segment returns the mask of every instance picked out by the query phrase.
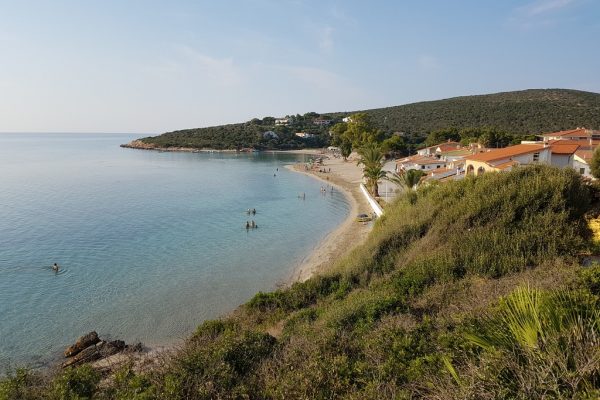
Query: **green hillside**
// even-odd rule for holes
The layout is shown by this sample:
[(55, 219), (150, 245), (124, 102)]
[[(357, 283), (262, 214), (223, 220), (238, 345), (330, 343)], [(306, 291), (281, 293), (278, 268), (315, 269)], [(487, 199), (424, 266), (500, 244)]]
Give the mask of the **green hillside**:
[(234, 314), (217, 321), (205, 322), (176, 354), (143, 371), (127, 365), (100, 385), (101, 375), (87, 366), (46, 377), (22, 370), (0, 383), (0, 398), (55, 399), (87, 398), (102, 399), (415, 399), (591, 399), (600, 396), (600, 267), (580, 267), (580, 255), (594, 248), (586, 219), (598, 212), (593, 200), (598, 189), (584, 183), (575, 171), (534, 165), (503, 174), (490, 174), (421, 189), (388, 206), (366, 242), (324, 274), (271, 293), (259, 293)]
[(600, 129), (600, 94), (589, 92), (561, 89), (530, 89), (532, 90), (517, 91), (483, 95), (468, 96), (375, 109), (365, 111), (379, 128), (388, 131), (399, 131), (425, 135), (432, 131), (451, 127), (459, 129), (464, 128), (493, 127), (503, 131), (521, 134), (534, 134), (571, 129), (581, 126), (589, 128)]
[[(449, 99), (416, 103), (392, 107), (364, 110), (375, 127), (381, 129), (384, 137), (396, 132), (405, 132), (404, 140), (410, 149), (424, 141), (426, 135), (431, 132), (450, 128), (458, 130), (465, 129), (492, 128), (509, 136), (521, 136), (574, 128), (579, 126), (600, 129), (600, 94), (580, 91), (560, 89), (534, 89), (529, 90), (483, 95), (458, 97)], [(182, 130), (142, 139), (145, 143), (163, 147), (180, 147), (226, 149), (254, 148), (259, 149), (294, 149), (308, 147), (321, 147), (329, 143), (330, 138), (328, 133), (332, 125), (341, 122), (342, 118), (359, 111), (349, 111), (325, 114), (309, 113), (302, 115), (290, 116), (290, 125), (276, 127), (274, 118), (254, 119), (245, 123)], [(320, 126), (313, 124), (317, 118), (323, 118), (331, 121), (331, 125)], [(298, 131), (316, 135), (309, 139), (302, 139), (294, 135)], [(279, 138), (263, 137), (264, 131), (275, 131)]]

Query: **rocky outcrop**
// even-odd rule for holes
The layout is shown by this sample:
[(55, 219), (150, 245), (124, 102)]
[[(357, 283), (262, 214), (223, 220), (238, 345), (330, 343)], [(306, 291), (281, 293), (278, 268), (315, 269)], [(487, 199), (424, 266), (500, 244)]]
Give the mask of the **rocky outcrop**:
[(121, 340), (108, 341), (100, 340), (96, 332), (91, 332), (77, 339), (76, 343), (68, 347), (64, 353), (67, 360), (61, 364), (61, 368), (73, 367), (103, 359), (124, 351), (141, 351), (142, 347), (141, 342), (133, 346), (127, 345)]
[(220, 153), (228, 153), (247, 152), (251, 152), (256, 150), (252, 149), (243, 149), (239, 150), (233, 149), (222, 150), (208, 149), (202, 149), (186, 147), (162, 147), (157, 145), (153, 143), (147, 143), (140, 140), (134, 140), (126, 144), (121, 144), (120, 147), (125, 148), (148, 150), (153, 150), (165, 152), (183, 152), (202, 153), (206, 152), (213, 153), (215, 152)]
[(71, 357), (76, 355), (85, 349), (100, 342), (97, 332), (93, 331), (87, 334), (82, 336), (72, 345), (67, 348), (64, 352), (65, 357)]

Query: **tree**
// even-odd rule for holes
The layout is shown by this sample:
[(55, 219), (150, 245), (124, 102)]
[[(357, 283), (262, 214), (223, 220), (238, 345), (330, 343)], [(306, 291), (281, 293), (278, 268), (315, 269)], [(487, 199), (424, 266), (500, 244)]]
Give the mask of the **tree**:
[(600, 178), (600, 147), (594, 151), (590, 166), (590, 170), (592, 175), (596, 178)]
[(425, 174), (423, 171), (411, 169), (410, 170), (402, 171), (399, 173), (392, 173), (391, 176), (386, 178), (389, 181), (399, 186), (404, 188), (409, 191), (411, 191), (419, 184), (421, 179)]
[(397, 135), (394, 135), (389, 138), (384, 140), (382, 143), (382, 150), (386, 153), (398, 154), (402, 154), (402, 153), (406, 154), (407, 148), (406, 144), (403, 138)]
[(384, 157), (384, 155), (379, 144), (371, 142), (358, 149), (360, 157), (357, 165), (363, 165), (363, 176), (367, 182), (367, 186), (375, 197), (379, 197), (378, 188), (378, 181), (386, 176), (386, 172), (383, 169), (382, 161)]

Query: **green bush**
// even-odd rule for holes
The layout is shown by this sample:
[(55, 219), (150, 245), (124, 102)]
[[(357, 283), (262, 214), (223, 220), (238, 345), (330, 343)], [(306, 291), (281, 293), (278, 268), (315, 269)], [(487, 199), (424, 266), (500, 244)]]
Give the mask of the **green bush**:
[(91, 399), (95, 392), (100, 379), (100, 374), (88, 364), (77, 368), (68, 368), (56, 377), (52, 383), (51, 399), (59, 400), (80, 400)]

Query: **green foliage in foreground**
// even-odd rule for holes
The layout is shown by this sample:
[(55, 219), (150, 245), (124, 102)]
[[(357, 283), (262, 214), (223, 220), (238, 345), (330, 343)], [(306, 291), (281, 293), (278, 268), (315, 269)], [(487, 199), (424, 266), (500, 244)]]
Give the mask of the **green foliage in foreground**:
[[(267, 399), (312, 398), (382, 399), (451, 398), (495, 399), (566, 398), (598, 398), (600, 386), (599, 300), (600, 266), (580, 268), (577, 256), (591, 246), (584, 216), (592, 210), (591, 191), (574, 171), (539, 166), (516, 169), (509, 173), (491, 174), (438, 186), (421, 188), (387, 208), (366, 243), (331, 268), (328, 273), (271, 293), (259, 293), (232, 316), (219, 321), (205, 321), (179, 352), (161, 367), (139, 374), (128, 368), (118, 372), (112, 384), (96, 386), (96, 378), (87, 369), (80, 374), (70, 370), (38, 386), (43, 389), (26, 398), (49, 398), (66, 387), (77, 388), (78, 395), (87, 396), (87, 389), (95, 389), (93, 398), (182, 399), (243, 398)], [(0, 384), (0, 394), (10, 390), (26, 390), (37, 385), (15, 375)]]

